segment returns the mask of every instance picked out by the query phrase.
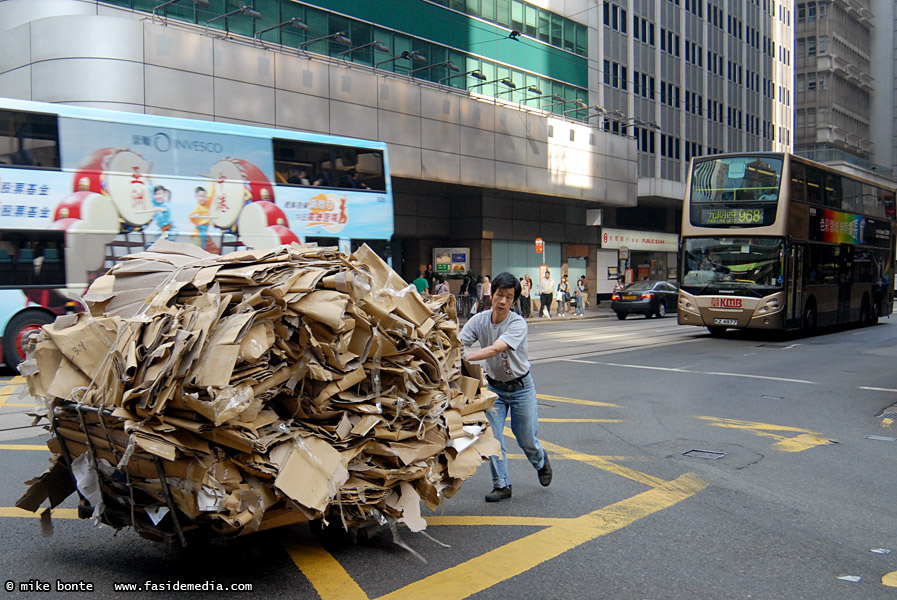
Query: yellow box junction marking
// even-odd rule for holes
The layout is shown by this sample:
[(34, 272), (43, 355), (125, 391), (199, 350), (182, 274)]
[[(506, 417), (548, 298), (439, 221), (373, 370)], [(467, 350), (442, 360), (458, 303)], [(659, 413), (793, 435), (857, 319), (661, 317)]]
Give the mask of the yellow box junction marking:
[[(622, 459), (626, 457), (603, 457), (580, 453), (542, 440), (545, 450), (554, 453), (553, 458), (576, 460), (647, 485), (653, 489), (576, 518), (561, 518), (502, 516), (429, 516), (426, 521), (432, 526), (514, 526), (545, 527), (539, 531), (499, 547), (491, 551), (382, 596), (375, 600), (410, 600), (427, 597), (437, 597), (442, 600), (463, 599), (527, 571), (582, 544), (627, 526), (638, 520), (681, 502), (706, 488), (708, 484), (693, 474), (687, 473), (670, 482), (616, 464), (607, 458)], [(323, 600), (371, 600), (334, 557), (317, 545), (286, 542), (285, 547), (294, 562), (309, 580)], [(512, 439), (513, 433), (506, 427), (506, 435)]]
[[(833, 443), (834, 441), (821, 437), (823, 434), (806, 429), (795, 427), (705, 416), (700, 416), (696, 418), (710, 422), (712, 426), (743, 430), (758, 436), (771, 438), (778, 441), (773, 447), (778, 450), (785, 452), (798, 452), (819, 446)], [(797, 433), (798, 435), (791, 437), (769, 433), (773, 431)]]

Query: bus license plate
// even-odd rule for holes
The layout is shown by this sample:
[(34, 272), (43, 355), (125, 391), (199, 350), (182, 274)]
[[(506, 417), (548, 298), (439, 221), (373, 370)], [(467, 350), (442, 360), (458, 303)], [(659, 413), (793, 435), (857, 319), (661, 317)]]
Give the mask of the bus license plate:
[(731, 325), (733, 326), (738, 324), (738, 321), (734, 319), (730, 319), (714, 318), (714, 325)]

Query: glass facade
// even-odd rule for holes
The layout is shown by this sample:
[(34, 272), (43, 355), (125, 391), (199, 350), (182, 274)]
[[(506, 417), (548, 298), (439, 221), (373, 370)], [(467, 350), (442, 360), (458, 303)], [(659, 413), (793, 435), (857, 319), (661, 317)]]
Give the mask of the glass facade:
[[(421, 18), (427, 25), (404, 21), (396, 12), (409, 12), (406, 6), (385, 12), (383, 5), (392, 3), (319, 2), (317, 6), (290, 0), (255, 0), (251, 11), (244, 14), (223, 0), (211, 0), (207, 8), (185, 1), (167, 7), (158, 12), (158, 16), (181, 20), (232, 34), (258, 38), (265, 42), (340, 59), (514, 102), (560, 114), (577, 99), (587, 99), (587, 27), (516, 0), (477, 0), (473, 2), (435, 2), (420, 0)], [(507, 39), (507, 33), (464, 15), (476, 16), (501, 26), (511, 27), (547, 44)], [(150, 12), (159, 5), (158, 0), (106, 0), (109, 4)], [(292, 18), (307, 26), (307, 31), (289, 24)], [(442, 6), (457, 10), (464, 4), (463, 16), (447, 10)], [(425, 32), (426, 37), (405, 34), (408, 30)], [(349, 17), (344, 11), (362, 15), (370, 19)]]

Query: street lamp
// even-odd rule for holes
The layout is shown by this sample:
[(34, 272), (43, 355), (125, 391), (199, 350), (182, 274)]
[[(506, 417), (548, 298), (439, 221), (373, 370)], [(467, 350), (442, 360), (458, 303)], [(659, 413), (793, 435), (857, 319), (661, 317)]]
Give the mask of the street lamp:
[(208, 31), (210, 22), (223, 18), (225, 19), (225, 29), (226, 37), (229, 33), (229, 29), (228, 18), (233, 15), (240, 14), (254, 19), (258, 19), (262, 18), (262, 15), (251, 7), (247, 5), (243, 5), (242, 7), (218, 16), (206, 21), (206, 31)]
[(344, 32), (336, 32), (336, 33), (320, 37), (310, 40), (308, 40), (297, 45), (297, 52), (301, 50), (306, 46), (313, 44), (320, 41), (331, 40), (341, 45), (351, 47), (353, 43), (351, 39), (348, 38)]
[(380, 61), (374, 64), (374, 70), (380, 65), (389, 62), (391, 62), (402, 59), (410, 59), (412, 63), (423, 64), (427, 64), (427, 60), (418, 50), (410, 51), (405, 50), (399, 55)]
[(500, 83), (512, 89), (516, 89), (516, 84), (506, 77), (505, 78), (490, 80), (492, 81), (483, 81), (468, 88), (468, 91), (470, 91), (477, 87), (491, 84), (496, 83)]
[(437, 67), (441, 66), (445, 66), (449, 70), (455, 72), (460, 72), (460, 70), (451, 60), (447, 60), (442, 62), (431, 65), (424, 66), (413, 70), (409, 71), (408, 75), (411, 75), (416, 72)]
[(463, 73), (461, 73), (443, 78), (439, 80), (439, 84), (445, 84), (444, 82), (456, 77), (465, 76), (470, 76), (478, 80), (483, 81), (487, 79), (485, 75), (478, 69)]
[(390, 49), (380, 41), (375, 41), (359, 46), (350, 48), (337, 54), (337, 58), (343, 58), (343, 56), (349, 54), (371, 47), (380, 52), (388, 53)]
[[(152, 20), (154, 21), (157, 11), (163, 8), (167, 8), (167, 7), (180, 1), (181, 0), (169, 0), (157, 6), (152, 9)], [(209, 0), (192, 0), (195, 5), (201, 6), (205, 8), (209, 8)], [(166, 11), (166, 17), (167, 15), (167, 9)]]
[(283, 27), (288, 25), (297, 30), (307, 33), (309, 30), (309, 26), (298, 18), (294, 17), (293, 18), (268, 28), (258, 31), (255, 36), (261, 41), (261, 35), (269, 31)]

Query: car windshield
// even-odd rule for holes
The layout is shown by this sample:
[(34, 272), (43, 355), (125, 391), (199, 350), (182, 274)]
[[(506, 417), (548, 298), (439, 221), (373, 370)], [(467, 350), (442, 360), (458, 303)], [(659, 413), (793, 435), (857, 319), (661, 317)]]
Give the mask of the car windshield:
[(759, 296), (765, 295), (782, 288), (784, 282), (782, 252), (782, 239), (769, 237), (741, 238), (706, 237), (685, 239), (682, 245), (682, 255), (681, 288), (691, 293), (713, 293), (718, 290), (739, 288)]

